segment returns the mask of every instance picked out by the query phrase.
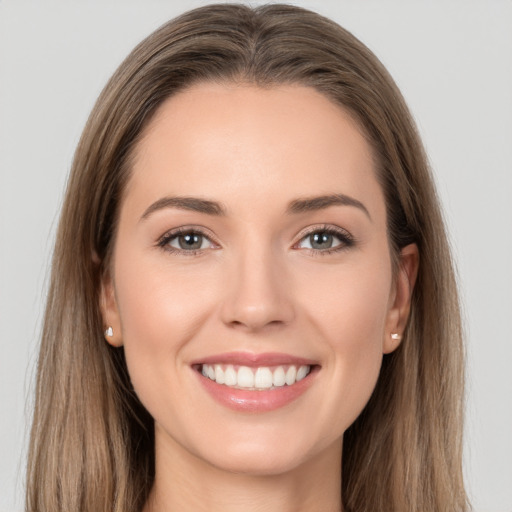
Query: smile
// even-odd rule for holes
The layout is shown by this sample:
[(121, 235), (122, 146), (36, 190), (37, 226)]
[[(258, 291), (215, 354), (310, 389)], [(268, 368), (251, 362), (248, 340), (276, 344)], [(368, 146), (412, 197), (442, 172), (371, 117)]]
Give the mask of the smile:
[(219, 384), (227, 386), (234, 389), (257, 390), (267, 390), (286, 386), (290, 386), (302, 380), (311, 372), (311, 365), (281, 365), (273, 367), (265, 366), (256, 367), (242, 366), (238, 366), (230, 364), (202, 364), (201, 369), (202, 375)]
[(321, 369), (317, 361), (291, 355), (275, 353), (257, 354), (242, 352), (231, 352), (208, 357), (192, 362), (192, 368), (197, 376), (201, 387), (218, 403), (235, 411), (245, 413), (263, 413), (277, 410), (300, 399), (315, 382)]

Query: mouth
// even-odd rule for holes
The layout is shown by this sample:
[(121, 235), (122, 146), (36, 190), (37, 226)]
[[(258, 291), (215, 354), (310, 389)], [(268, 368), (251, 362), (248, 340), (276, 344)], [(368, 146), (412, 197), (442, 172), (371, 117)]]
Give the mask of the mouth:
[(295, 364), (271, 366), (261, 366), (253, 367), (241, 365), (227, 364), (199, 364), (196, 369), (205, 377), (219, 384), (235, 389), (259, 391), (274, 389), (286, 386), (291, 386), (307, 377), (311, 373), (312, 365), (295, 365)]
[(284, 354), (251, 354), (238, 352), (218, 355), (206, 358), (200, 361), (195, 361), (192, 366), (203, 388), (218, 402), (227, 407), (240, 412), (266, 412), (280, 408), (298, 399), (309, 389), (321, 367), (317, 362)]

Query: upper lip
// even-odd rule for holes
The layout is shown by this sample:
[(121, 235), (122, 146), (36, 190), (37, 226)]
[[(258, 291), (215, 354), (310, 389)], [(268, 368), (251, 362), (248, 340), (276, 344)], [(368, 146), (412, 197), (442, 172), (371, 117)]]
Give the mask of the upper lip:
[(228, 352), (210, 356), (196, 360), (191, 363), (193, 365), (210, 364), (208, 365), (219, 364), (229, 364), (252, 367), (290, 365), (307, 365), (311, 366), (319, 364), (316, 361), (283, 353), (271, 352), (258, 354), (246, 352)]

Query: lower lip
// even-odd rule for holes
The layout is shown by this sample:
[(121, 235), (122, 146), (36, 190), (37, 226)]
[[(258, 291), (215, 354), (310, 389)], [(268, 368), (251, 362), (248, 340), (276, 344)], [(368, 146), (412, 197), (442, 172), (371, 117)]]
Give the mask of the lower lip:
[(246, 390), (234, 388), (221, 384), (219, 384), (196, 371), (201, 383), (208, 393), (218, 402), (231, 409), (242, 412), (251, 412), (255, 413), (272, 411), (281, 408), (294, 401), (304, 394), (313, 382), (314, 375), (317, 371), (317, 367), (314, 367), (306, 377), (292, 385), (287, 385), (266, 390)]

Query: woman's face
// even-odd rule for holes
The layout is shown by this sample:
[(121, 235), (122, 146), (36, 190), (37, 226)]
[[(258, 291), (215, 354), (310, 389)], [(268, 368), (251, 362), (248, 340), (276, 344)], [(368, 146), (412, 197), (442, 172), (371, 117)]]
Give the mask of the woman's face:
[(339, 460), (343, 433), (361, 412), (375, 387), (383, 355), (399, 343), (390, 336), (404, 327), (410, 291), (404, 269), (393, 279), (386, 227), (385, 199), (377, 180), (371, 149), (352, 117), (315, 90), (298, 85), (264, 89), (249, 85), (199, 84), (176, 95), (161, 106), (136, 150), (132, 174), (122, 203), (113, 259), (113, 275), (103, 283), (102, 302), (105, 322), (115, 328), (110, 343), (124, 346), (129, 373), (138, 397), (154, 418), (157, 451), (188, 456), (226, 470), (259, 474), (278, 474), (314, 460)]

